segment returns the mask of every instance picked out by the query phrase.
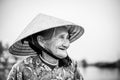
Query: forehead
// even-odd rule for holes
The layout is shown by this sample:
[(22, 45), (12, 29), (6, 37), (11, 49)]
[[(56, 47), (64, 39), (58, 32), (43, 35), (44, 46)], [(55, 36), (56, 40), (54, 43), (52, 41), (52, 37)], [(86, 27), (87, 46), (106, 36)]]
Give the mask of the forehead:
[(55, 29), (55, 36), (62, 33), (68, 33), (68, 31), (66, 27), (58, 27), (56, 28)]

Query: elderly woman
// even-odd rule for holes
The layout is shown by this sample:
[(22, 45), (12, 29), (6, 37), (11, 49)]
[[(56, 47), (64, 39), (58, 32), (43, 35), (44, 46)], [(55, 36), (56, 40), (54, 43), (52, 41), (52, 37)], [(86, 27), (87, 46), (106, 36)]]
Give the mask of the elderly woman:
[(42, 14), (38, 14), (33, 20), (26, 28), (18, 38), (14, 44), (9, 48), (9, 52), (13, 54), (13, 55), (24, 56), (28, 56), (27, 58), (20, 62), (14, 65), (11, 70), (8, 76), (8, 79), (6, 80), (83, 80), (83, 78), (79, 72), (78, 68), (77, 70), (77, 66), (75, 63), (68, 55), (67, 50), (72, 42), (79, 38), (84, 33), (84, 29), (80, 26), (74, 24), (70, 22), (66, 21), (50, 16)]

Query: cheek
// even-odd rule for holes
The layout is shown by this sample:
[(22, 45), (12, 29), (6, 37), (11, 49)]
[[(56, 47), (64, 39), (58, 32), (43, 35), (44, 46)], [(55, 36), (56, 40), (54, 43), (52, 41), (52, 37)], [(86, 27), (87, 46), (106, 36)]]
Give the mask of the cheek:
[(51, 49), (54, 49), (55, 50), (59, 48), (62, 44), (62, 42), (57, 40), (58, 41), (53, 41), (53, 43), (51, 45)]
[(60, 40), (56, 40), (58, 41), (55, 41), (53, 45), (56, 47), (58, 47), (62, 46), (63, 42)]
[(52, 51), (57, 51), (60, 46), (62, 46), (63, 42), (61, 40), (55, 39), (51, 41), (46, 43), (46, 48)]
[(56, 50), (57, 46), (57, 43), (55, 42), (50, 42), (46, 44), (46, 47), (50, 50), (52, 50), (50, 51)]

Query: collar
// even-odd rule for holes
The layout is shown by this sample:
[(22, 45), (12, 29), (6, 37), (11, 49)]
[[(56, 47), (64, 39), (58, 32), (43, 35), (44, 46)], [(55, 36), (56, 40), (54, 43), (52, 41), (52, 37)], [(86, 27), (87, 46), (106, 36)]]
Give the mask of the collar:
[(54, 64), (51, 63), (47, 61), (40, 55), (39, 56), (39, 57), (41, 61), (52, 69), (53, 69), (58, 66), (58, 63)]

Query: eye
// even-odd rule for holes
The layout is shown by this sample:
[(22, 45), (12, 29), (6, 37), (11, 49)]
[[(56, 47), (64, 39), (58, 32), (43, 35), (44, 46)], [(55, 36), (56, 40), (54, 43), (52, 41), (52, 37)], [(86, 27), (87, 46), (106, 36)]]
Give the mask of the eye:
[(69, 35), (65, 36), (66, 35), (60, 35), (59, 38), (62, 39), (69, 39), (71, 37)]

